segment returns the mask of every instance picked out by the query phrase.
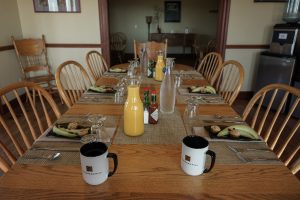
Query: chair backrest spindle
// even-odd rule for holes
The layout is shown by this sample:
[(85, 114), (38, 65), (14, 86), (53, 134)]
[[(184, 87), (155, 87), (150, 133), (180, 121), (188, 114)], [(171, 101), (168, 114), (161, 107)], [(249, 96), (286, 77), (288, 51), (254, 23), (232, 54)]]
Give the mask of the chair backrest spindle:
[[(300, 102), (300, 90), (284, 84), (271, 84), (264, 87), (255, 94), (246, 107), (243, 113), (243, 120), (251, 119), (251, 127), (255, 129), (259, 135), (261, 135), (270, 148), (272, 150), (276, 153), (278, 158), (282, 160), (286, 166), (290, 168), (293, 174), (297, 173), (300, 169), (299, 156), (300, 152), (300, 133), (299, 129), (300, 125), (300, 119), (291, 118)], [(285, 111), (284, 108), (287, 104), (289, 98), (293, 101), (286, 115), (281, 113)], [(251, 115), (251, 111), (255, 111), (254, 115)], [(267, 123), (268, 119), (272, 119), (270, 123)], [(267, 104), (266, 108), (262, 106)]]

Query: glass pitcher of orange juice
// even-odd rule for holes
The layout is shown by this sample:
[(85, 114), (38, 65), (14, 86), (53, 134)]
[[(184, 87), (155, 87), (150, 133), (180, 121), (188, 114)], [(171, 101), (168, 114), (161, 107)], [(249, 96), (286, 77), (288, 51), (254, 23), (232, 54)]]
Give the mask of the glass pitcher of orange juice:
[(143, 104), (140, 98), (139, 90), (140, 86), (141, 79), (138, 77), (134, 76), (128, 79), (128, 87), (127, 85), (128, 94), (127, 99), (124, 106), (124, 131), (126, 135), (131, 136), (138, 136), (143, 134), (144, 132), (144, 113)]

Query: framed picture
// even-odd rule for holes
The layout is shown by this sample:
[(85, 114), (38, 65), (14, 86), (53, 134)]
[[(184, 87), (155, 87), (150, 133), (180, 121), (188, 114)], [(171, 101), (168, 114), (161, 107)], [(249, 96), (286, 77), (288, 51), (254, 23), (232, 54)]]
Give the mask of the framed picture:
[(254, 0), (254, 2), (288, 2), (288, 0)]
[(165, 22), (180, 22), (181, 18), (181, 2), (179, 1), (165, 1), (165, 11), (164, 9), (165, 17)]
[(59, 12), (64, 13), (79, 13), (81, 12), (80, 7), (80, 0), (33, 0), (34, 7), (34, 11), (37, 12), (47, 12), (45, 13), (51, 12), (55, 13)]

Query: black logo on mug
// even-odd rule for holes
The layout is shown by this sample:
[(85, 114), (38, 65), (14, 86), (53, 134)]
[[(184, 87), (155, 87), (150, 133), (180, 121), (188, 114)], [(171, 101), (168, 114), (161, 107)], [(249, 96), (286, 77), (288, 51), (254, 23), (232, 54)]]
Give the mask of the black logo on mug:
[(93, 170), (92, 166), (86, 166), (86, 171), (91, 172), (93, 172)]
[(185, 160), (189, 162), (190, 162), (191, 157), (187, 155), (185, 155)]

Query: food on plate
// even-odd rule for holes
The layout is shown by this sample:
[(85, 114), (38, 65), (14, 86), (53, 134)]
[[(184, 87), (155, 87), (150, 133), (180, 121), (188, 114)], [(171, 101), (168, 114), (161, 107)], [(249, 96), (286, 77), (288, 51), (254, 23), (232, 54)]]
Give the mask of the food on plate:
[(216, 94), (216, 91), (213, 87), (209, 86), (202, 86), (198, 87), (194, 86), (193, 86), (189, 87), (190, 94), (191, 93), (205, 93), (203, 94), (207, 93), (212, 94)]
[(107, 93), (113, 93), (115, 91), (112, 87), (103, 85), (98, 87), (96, 86), (91, 86), (89, 89), (93, 91), (104, 93), (106, 92)]
[(52, 130), (56, 135), (58, 135), (71, 138), (80, 137), (81, 137), (88, 134), (90, 128), (85, 128), (87, 127), (81, 128), (80, 127), (77, 122), (72, 122), (68, 124), (67, 125), (67, 126), (62, 127), (58, 125), (55, 125)]
[[(246, 125), (234, 125), (226, 128), (219, 132), (217, 136), (220, 137), (224, 137), (229, 135), (233, 136), (233, 135), (237, 136), (239, 133), (239, 137), (241, 136), (252, 139), (259, 139), (259, 137), (255, 131), (250, 127)], [(229, 133), (232, 132), (232, 131), (234, 130), (234, 132), (233, 133)]]
[(234, 128), (230, 129), (228, 129), (229, 131), (230, 136), (232, 136), (234, 138), (239, 138), (240, 137), (240, 133), (239, 130), (238, 130)]
[(221, 130), (221, 128), (220, 127), (216, 125), (212, 125), (210, 128), (212, 133), (216, 134), (220, 132)]
[(126, 72), (126, 69), (117, 68), (113, 68), (108, 70), (111, 72), (118, 72), (118, 73), (122, 72)]
[(74, 129), (78, 128), (78, 125), (80, 125), (76, 122), (72, 122), (68, 124), (67, 129)]

